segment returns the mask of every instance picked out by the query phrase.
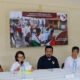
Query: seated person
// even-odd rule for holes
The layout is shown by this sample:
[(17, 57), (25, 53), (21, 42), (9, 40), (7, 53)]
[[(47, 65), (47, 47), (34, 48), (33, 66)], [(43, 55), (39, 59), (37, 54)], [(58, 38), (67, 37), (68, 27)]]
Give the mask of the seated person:
[(36, 33), (32, 38), (32, 46), (42, 46), (40, 45), (44, 43), (43, 38), (45, 37), (41, 36), (40, 32), (41, 34), (41, 29), (39, 28), (36, 29)]
[(16, 62), (14, 62), (11, 68), (11, 72), (18, 71), (19, 71), (21, 66), (24, 64), (24, 66), (27, 66), (25, 67), (30, 66), (32, 65), (28, 64), (30, 63), (25, 61), (24, 62), (25, 56), (24, 52), (20, 51), (18, 51), (15, 56), (15, 58)]
[(80, 60), (78, 56), (79, 52), (79, 47), (75, 46), (72, 48), (72, 55), (68, 57), (65, 61), (64, 66), (65, 69), (72, 69), (73, 67), (73, 63), (75, 59), (77, 66), (76, 67), (80, 69)]
[(59, 66), (58, 61), (56, 57), (52, 56), (53, 52), (53, 47), (51, 46), (46, 46), (45, 49), (45, 55), (41, 57), (40, 58), (37, 65), (37, 69), (48, 69), (55, 68), (59, 68)]
[(3, 72), (3, 70), (0, 64), (0, 72)]

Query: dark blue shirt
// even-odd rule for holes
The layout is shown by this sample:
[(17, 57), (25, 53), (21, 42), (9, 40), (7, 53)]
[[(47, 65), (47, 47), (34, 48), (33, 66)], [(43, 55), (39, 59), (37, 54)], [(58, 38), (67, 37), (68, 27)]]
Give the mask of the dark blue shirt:
[(57, 58), (56, 59), (53, 55), (51, 58), (46, 57), (46, 55), (45, 55), (41, 57), (40, 58), (37, 65), (37, 69), (48, 69), (55, 68), (59, 68), (59, 66)]

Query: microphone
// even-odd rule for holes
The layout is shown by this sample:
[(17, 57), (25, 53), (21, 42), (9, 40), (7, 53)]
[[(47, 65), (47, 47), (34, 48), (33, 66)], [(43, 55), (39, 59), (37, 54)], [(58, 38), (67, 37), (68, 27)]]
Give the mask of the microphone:
[(24, 61), (21, 61), (21, 67), (23, 65)]

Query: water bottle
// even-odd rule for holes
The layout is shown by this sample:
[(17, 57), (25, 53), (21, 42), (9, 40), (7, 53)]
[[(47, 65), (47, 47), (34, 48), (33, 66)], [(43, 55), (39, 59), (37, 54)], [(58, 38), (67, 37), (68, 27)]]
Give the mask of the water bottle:
[(21, 73), (21, 78), (22, 80), (26, 79), (26, 69), (24, 63), (23, 63), (20, 69)]
[(74, 61), (73, 59), (73, 73), (77, 72), (76, 71), (77, 64), (75, 59)]

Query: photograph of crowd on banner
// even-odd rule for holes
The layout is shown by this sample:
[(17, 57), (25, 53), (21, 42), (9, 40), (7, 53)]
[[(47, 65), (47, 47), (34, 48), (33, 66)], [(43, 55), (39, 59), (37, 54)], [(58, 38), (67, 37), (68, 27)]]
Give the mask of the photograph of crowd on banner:
[(67, 20), (67, 14), (63, 13), (55, 13), (39, 12), (27, 12), (15, 11), (11, 11), (10, 14), (10, 18), (9, 16), (10, 22), (10, 39), (11, 47), (17, 47), (15, 48), (24, 47), (28, 47), (43, 46), (49, 45), (53, 46), (58, 45), (67, 45), (68, 43), (68, 35)]

